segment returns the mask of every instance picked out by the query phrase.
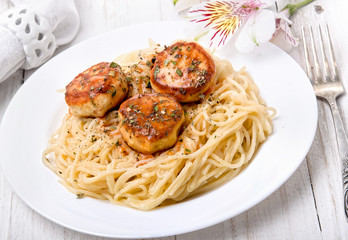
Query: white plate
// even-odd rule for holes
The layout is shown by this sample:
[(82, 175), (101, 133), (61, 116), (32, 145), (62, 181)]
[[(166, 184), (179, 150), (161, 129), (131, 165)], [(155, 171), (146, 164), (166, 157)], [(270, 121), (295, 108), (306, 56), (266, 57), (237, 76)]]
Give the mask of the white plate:
[(45, 217), (63, 226), (77, 231), (100, 236), (126, 238), (140, 238), (167, 236), (197, 230), (229, 219), (259, 203), (282, 185), (300, 165), (311, 145), (317, 125), (317, 108), (316, 99), (309, 81), (304, 73), (294, 60), (275, 46), (268, 44), (252, 54), (245, 55), (239, 54), (233, 55), (227, 50), (217, 54), (230, 60), (235, 67), (239, 68), (245, 65), (260, 88), (261, 93), (268, 105), (277, 108), (278, 114), (274, 121), (274, 132), (262, 146), (249, 166), (235, 178), (220, 187), (201, 196), (172, 205), (145, 212), (90, 198), (78, 199), (57, 182), (58, 178), (41, 163), (41, 155), (49, 137), (59, 125), (67, 108), (64, 101), (64, 95), (56, 91), (63, 88), (79, 73), (92, 65), (101, 61), (111, 61), (120, 54), (133, 50), (147, 47), (149, 38), (166, 45), (176, 39), (185, 37), (182, 24), (177, 22), (164, 22), (141, 25), (120, 29), (92, 38), (65, 51), (52, 59), (34, 73), (19, 90), (11, 102), (3, 118), (0, 131), (1, 165), (6, 176), (13, 189), (26, 204)]

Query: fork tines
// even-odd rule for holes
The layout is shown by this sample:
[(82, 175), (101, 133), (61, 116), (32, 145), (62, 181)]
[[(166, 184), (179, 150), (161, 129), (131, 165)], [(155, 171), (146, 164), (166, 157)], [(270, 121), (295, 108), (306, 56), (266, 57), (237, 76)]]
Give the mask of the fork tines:
[[(313, 30), (312, 26), (307, 27), (309, 28), (302, 27), (302, 34), (303, 44), (305, 55), (306, 66), (307, 74), (313, 83), (334, 81), (338, 80), (337, 70), (337, 66), (333, 50), (332, 41), (327, 23), (324, 26), (320, 25), (315, 29), (316, 34), (313, 34)], [(306, 39), (309, 34), (309, 43)], [(319, 58), (323, 59), (320, 64)], [(313, 54), (310, 56), (309, 51)], [(317, 53), (321, 53), (319, 57)], [(314, 35), (317, 36), (315, 39)]]

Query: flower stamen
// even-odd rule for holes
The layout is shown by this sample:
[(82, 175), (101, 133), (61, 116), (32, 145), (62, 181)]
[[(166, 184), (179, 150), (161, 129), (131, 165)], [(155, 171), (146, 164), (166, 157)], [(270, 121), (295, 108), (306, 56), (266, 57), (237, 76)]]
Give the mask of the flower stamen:
[(248, 0), (244, 1), (221, 1), (209, 2), (204, 5), (203, 8), (192, 10), (188, 13), (197, 13), (201, 14), (195, 17), (198, 17), (190, 21), (198, 23), (203, 22), (208, 22), (204, 27), (206, 28), (210, 26), (215, 32), (211, 38), (210, 46), (212, 46), (215, 38), (220, 38), (218, 46), (225, 44), (227, 37), (233, 35), (236, 31), (247, 18), (261, 7), (263, 3), (259, 1)]

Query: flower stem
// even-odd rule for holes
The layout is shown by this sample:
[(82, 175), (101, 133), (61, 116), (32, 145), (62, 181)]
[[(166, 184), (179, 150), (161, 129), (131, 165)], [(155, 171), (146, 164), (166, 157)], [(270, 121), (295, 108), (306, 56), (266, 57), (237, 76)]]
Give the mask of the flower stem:
[(289, 14), (289, 16), (292, 16), (297, 10), (310, 3), (316, 0), (303, 0), (303, 1), (293, 4), (288, 4), (280, 11), (288, 10)]

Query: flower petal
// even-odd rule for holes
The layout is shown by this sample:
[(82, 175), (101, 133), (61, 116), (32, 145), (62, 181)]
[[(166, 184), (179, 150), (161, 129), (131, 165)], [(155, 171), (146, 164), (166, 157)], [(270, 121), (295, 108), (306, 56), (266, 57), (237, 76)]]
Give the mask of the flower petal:
[(262, 0), (263, 5), (262, 8), (266, 8), (272, 6), (274, 6), (274, 0)]
[(202, 1), (198, 0), (171, 0), (175, 7), (175, 11), (178, 12), (180, 12), (186, 10), (195, 5), (200, 3)]
[(273, 37), (270, 41), (271, 42), (280, 48), (284, 51), (288, 53), (290, 53), (294, 47), (294, 45), (290, 43), (290, 42), (286, 40), (287, 38), (285, 33), (281, 31), (282, 32), (279, 32), (275, 35)]
[(262, 9), (254, 15), (249, 18), (245, 24), (245, 26), (241, 29), (239, 34), (236, 39), (235, 44), (237, 50), (241, 52), (250, 52), (255, 46), (259, 46), (262, 43), (269, 41), (272, 37), (275, 30), (275, 16), (273, 12), (265, 9)]
[[(276, 20), (277, 24), (276, 30), (273, 36), (272, 41), (273, 43), (277, 43), (276, 45), (282, 44), (280, 45), (284, 47), (281, 47), (282, 49), (285, 48), (286, 44), (296, 47), (299, 43), (299, 39), (293, 35), (292, 31), (289, 25), (288, 26), (288, 22), (282, 19), (278, 19)], [(286, 48), (287, 50), (285, 51), (288, 51), (290, 46)]]

